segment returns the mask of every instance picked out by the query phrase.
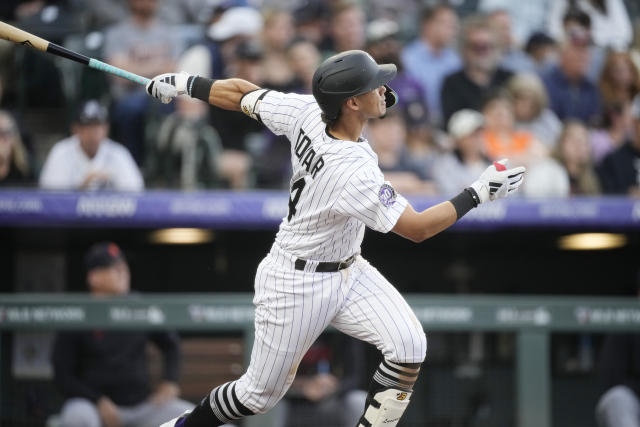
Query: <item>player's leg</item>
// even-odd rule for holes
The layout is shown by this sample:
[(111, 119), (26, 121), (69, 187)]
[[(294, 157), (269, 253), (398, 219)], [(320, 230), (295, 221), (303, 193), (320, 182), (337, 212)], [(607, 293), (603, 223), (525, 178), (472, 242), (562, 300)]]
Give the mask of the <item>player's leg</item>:
[(395, 426), (401, 417), (409, 403), (414, 384), (418, 376), (421, 364), (426, 354), (426, 338), (421, 325), (405, 300), (395, 288), (374, 268), (360, 257), (351, 269), (351, 280), (347, 291), (347, 297), (337, 316), (333, 320), (332, 325), (343, 332), (373, 344), (382, 352), (384, 358), (378, 367), (371, 381), (364, 413), (357, 426)]
[(250, 364), (245, 374), (237, 380), (216, 387), (183, 419), (171, 422), (166, 427), (207, 427), (223, 425), (254, 414), (266, 412), (274, 406), (286, 392), (293, 381), (298, 364), (310, 346), (333, 318), (339, 294), (336, 290), (340, 283), (340, 273), (329, 273), (321, 275), (282, 267), (273, 256), (268, 256), (259, 266), (255, 284), (255, 337)]

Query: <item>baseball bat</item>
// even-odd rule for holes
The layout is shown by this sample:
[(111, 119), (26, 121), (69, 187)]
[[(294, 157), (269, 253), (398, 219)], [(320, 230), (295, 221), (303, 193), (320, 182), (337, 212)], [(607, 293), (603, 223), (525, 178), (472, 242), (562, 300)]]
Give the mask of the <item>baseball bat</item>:
[(0, 21), (0, 38), (36, 49), (45, 52), (81, 63), (95, 69), (115, 75), (129, 80), (142, 85), (146, 85), (149, 79), (130, 72), (78, 53), (41, 38), (30, 33)]

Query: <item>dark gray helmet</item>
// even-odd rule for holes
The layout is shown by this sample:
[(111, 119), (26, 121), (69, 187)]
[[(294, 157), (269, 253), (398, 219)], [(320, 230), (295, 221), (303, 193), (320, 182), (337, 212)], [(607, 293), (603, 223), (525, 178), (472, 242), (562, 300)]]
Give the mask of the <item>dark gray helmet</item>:
[(387, 108), (391, 107), (397, 103), (397, 94), (386, 84), (395, 77), (397, 70), (395, 64), (386, 64), (378, 65), (368, 53), (360, 50), (349, 50), (333, 56), (325, 60), (314, 73), (312, 84), (313, 95), (327, 119), (334, 120), (338, 117), (343, 102), (349, 98), (363, 94), (384, 85), (386, 89), (385, 95)]

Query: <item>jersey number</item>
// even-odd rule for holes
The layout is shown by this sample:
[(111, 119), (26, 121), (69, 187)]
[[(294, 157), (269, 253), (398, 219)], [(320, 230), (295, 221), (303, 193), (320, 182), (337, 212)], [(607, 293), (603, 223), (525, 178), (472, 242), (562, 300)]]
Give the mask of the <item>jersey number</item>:
[(296, 213), (296, 206), (299, 200), (301, 193), (304, 188), (306, 184), (304, 177), (294, 182), (291, 188), (291, 195), (289, 199), (288, 208), (289, 207), (287, 220), (290, 221)]

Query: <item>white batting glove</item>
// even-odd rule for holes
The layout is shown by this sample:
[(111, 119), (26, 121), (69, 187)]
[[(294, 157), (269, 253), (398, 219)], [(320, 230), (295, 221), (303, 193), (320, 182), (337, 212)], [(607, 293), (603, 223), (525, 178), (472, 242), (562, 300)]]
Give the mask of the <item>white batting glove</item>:
[(187, 82), (190, 76), (187, 72), (182, 72), (180, 73), (167, 73), (161, 74), (151, 79), (146, 86), (147, 93), (153, 97), (158, 99), (163, 103), (168, 103), (179, 95), (187, 93)]
[(479, 203), (485, 203), (488, 199), (492, 201), (496, 199), (505, 197), (518, 189), (522, 183), (524, 178), (525, 167), (521, 166), (510, 169), (506, 167), (508, 160), (505, 159), (495, 162), (484, 171), (477, 181), (473, 182), (470, 187), (474, 189), (479, 198)]

